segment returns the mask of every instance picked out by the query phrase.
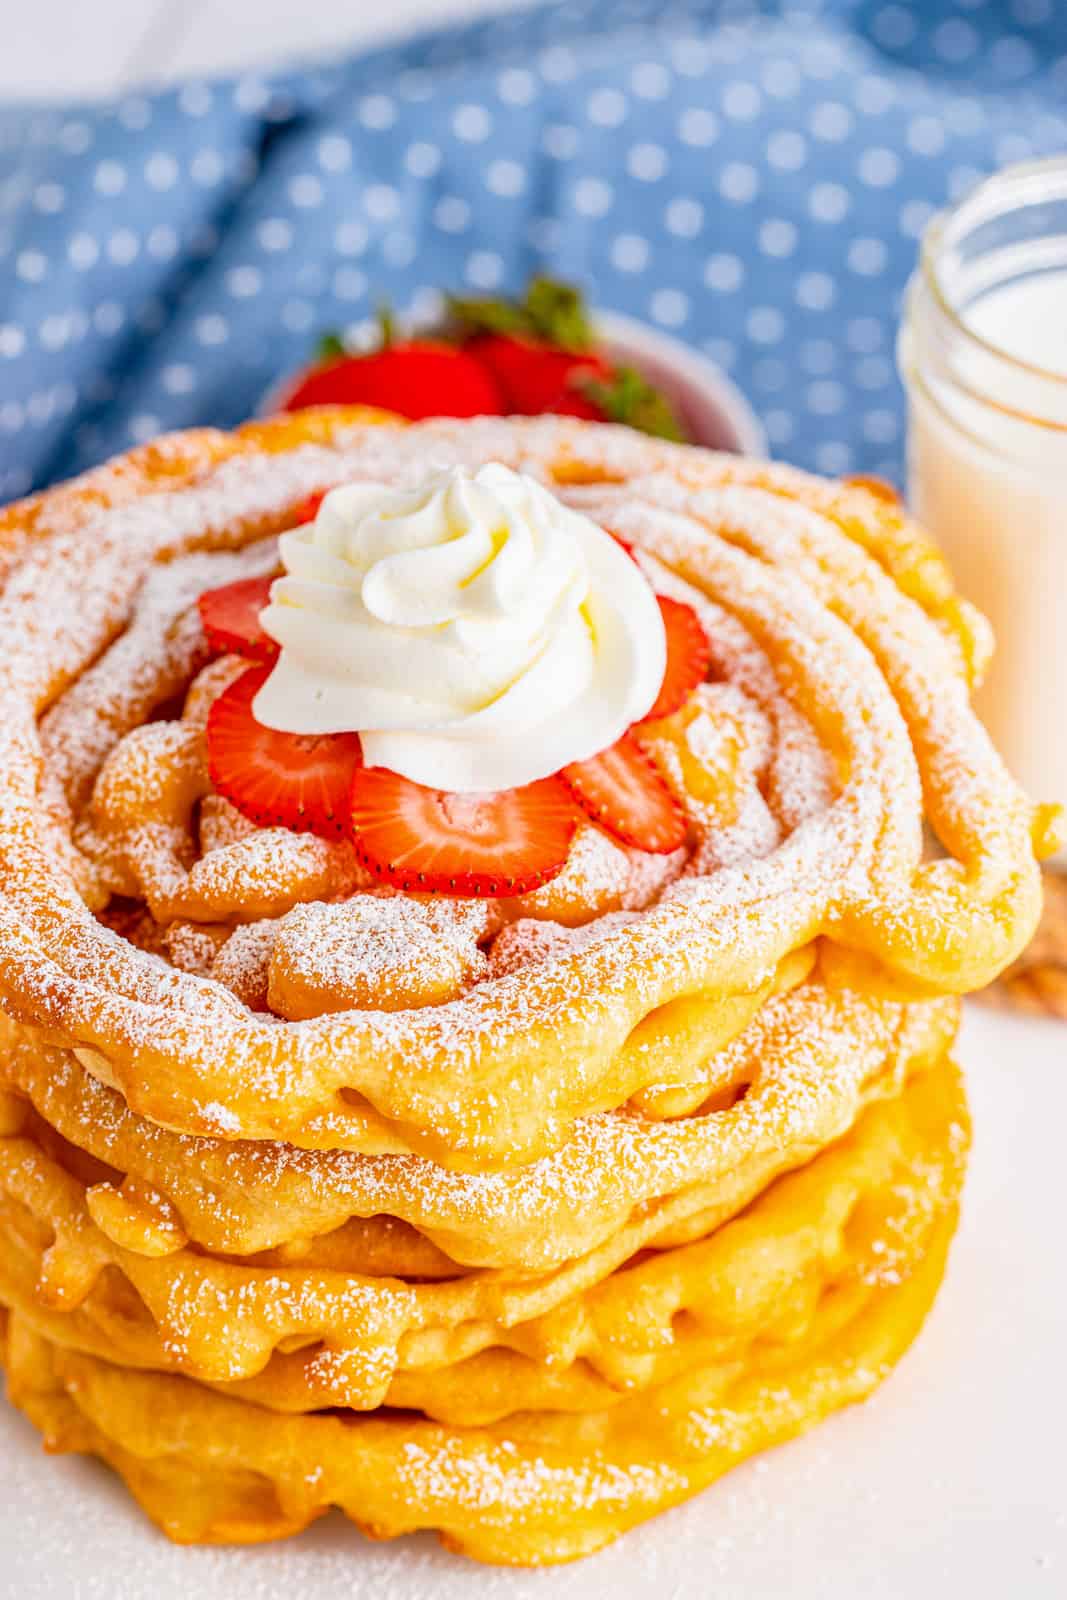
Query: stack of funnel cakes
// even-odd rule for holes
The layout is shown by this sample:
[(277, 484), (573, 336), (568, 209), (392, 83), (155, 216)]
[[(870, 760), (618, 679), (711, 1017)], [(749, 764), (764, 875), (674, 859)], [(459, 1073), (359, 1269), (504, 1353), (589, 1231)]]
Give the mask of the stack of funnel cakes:
[[(0, 1343), (11, 1396), (54, 1447), (109, 1461), (160, 1528), (177, 1541), (257, 1541), (295, 1532), (335, 1505), (376, 1538), (432, 1527), (453, 1547), (486, 1562), (545, 1563), (581, 1556), (876, 1386), (916, 1333), (937, 1289), (955, 1220), (968, 1138), (967, 1111), (951, 1053), (959, 994), (987, 982), (1023, 948), (1036, 922), (1049, 824), (1014, 787), (968, 707), (988, 641), (925, 538), (880, 494), (563, 419), (396, 425), (342, 410), (166, 440), (10, 511), (2, 522), (3, 792), (0, 825)], [(306, 498), (352, 481), (406, 482), (427, 463), (521, 470), (625, 543), (656, 593), (700, 620), (707, 673), (678, 706), (628, 734), (683, 823), (673, 848), (641, 849), (575, 807), (566, 862), (525, 893), (420, 894), (383, 881), (352, 831), (262, 826), (218, 791), (208, 750), (212, 711), (250, 665), (205, 637), (198, 597), (276, 571), (276, 535), (303, 519)]]

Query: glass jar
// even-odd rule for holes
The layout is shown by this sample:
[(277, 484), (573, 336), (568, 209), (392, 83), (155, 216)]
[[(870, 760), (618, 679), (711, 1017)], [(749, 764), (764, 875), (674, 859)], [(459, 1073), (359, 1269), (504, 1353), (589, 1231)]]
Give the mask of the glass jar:
[(900, 367), (909, 398), (908, 495), (914, 513), (943, 546), (961, 590), (990, 617), (998, 645), (988, 678), (978, 695), (978, 708), (1009, 765), (1035, 800), (1067, 802), (1067, 156), (1007, 168), (930, 222), (910, 289), (899, 344)]

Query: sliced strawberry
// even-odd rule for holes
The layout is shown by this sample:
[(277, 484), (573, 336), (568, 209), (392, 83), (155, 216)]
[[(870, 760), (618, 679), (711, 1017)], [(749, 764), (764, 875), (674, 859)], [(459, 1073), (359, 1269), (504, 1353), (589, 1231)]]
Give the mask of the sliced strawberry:
[(668, 716), (680, 708), (693, 690), (706, 678), (711, 657), (710, 643), (697, 615), (692, 607), (661, 595), (657, 597), (666, 631), (667, 645), (667, 661), (664, 679), (655, 703), (642, 721), (649, 721)]
[(237, 653), (268, 664), (278, 656), (278, 645), (262, 630), (259, 615), (268, 603), (272, 577), (240, 580), (202, 594), (197, 603), (205, 633), (211, 649), (220, 654)]
[(271, 670), (261, 665), (247, 670), (212, 705), (207, 724), (209, 774), (216, 791), (230, 801), (242, 814), (261, 826), (280, 826), (299, 832), (312, 832), (325, 837), (343, 837), (348, 831), (349, 813), (348, 800), (355, 771), (361, 763), (361, 748), (357, 734), (346, 733), (317, 736), (296, 735), (265, 728), (253, 715), (252, 702)]
[(463, 417), (503, 414), (504, 407), (499, 387), (487, 368), (462, 349), (429, 339), (392, 344), (371, 354), (346, 356), (307, 370), (284, 402), (286, 412), (324, 404), (360, 404), (381, 408), (413, 420), (438, 416)]
[(653, 763), (628, 733), (609, 749), (588, 760), (566, 766), (559, 775), (590, 818), (623, 843), (651, 853), (670, 853), (685, 843), (686, 823), (683, 811)]
[(427, 788), (383, 768), (361, 768), (356, 774), (351, 789), (351, 819), (357, 853), (365, 865), (380, 879), (408, 891), (433, 892), (464, 897), (511, 896), (529, 892), (557, 875), (565, 863), (579, 819), (565, 787), (553, 777), (520, 788), (493, 793), (461, 794)]
[[(240, 580), (200, 595), (198, 602), (202, 623), (211, 649), (219, 654), (236, 653), (269, 664), (277, 658), (279, 646), (262, 630), (259, 615), (269, 602), (269, 592), (274, 577), (269, 577)], [(295, 508), (292, 514), (292, 527), (298, 527), (314, 520), (327, 491), (311, 494)]]
[(328, 491), (323, 490), (311, 494), (296, 507), (293, 513), (293, 527), (300, 527), (314, 521)]

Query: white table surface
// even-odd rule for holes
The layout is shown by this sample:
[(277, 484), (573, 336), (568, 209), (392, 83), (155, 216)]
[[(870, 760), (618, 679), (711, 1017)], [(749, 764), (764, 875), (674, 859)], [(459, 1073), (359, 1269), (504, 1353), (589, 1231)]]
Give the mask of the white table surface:
[(289, 1544), (240, 1550), (173, 1549), (147, 1524), (116, 1482), (96, 1463), (43, 1457), (35, 1431), (0, 1403), (0, 1600), (545, 1600), (783, 1600), (1053, 1600), (1067, 1593), (1067, 1504), (1061, 1439), (1067, 1414), (1067, 1321), (1062, 1182), (1067, 1111), (1067, 1031), (1055, 1024), (1013, 1019), (971, 1009), (962, 1045), (975, 1121), (975, 1144), (961, 1228), (941, 1295), (923, 1335), (873, 1399), (738, 1470), (692, 1502), (648, 1524), (590, 1561), (538, 1573), (478, 1568), (442, 1551), (428, 1535), (372, 1545), (335, 1514)]
[[(588, 1600), (592, 1596), (766, 1600), (946, 1600), (1038, 1600), (1067, 1593), (1067, 1490), (1060, 1441), (1067, 1412), (1067, 1301), (1061, 1186), (1067, 1118), (1067, 1029), (971, 1009), (964, 1041), (977, 1136), (961, 1228), (943, 1293), (920, 1341), (885, 1387), (866, 1405), (835, 1418), (816, 1432), (742, 1468), (700, 1498), (642, 1528), (593, 1561), (536, 1574), (479, 1569), (446, 1554), (428, 1536), (383, 1546), (366, 1543), (337, 1515), (290, 1544), (243, 1551), (176, 1550), (155, 1534), (104, 1470), (83, 1460), (43, 1458), (35, 1432), (0, 1401), (0, 1600), (341, 1600)], [(137, 82), (257, 65), (365, 43), (425, 22), (533, 2), (521, 0), (322, 0), (307, 6), (284, 0), (37, 0), (19, 6), (7, 0), (0, 65), (0, 97), (111, 93)]]

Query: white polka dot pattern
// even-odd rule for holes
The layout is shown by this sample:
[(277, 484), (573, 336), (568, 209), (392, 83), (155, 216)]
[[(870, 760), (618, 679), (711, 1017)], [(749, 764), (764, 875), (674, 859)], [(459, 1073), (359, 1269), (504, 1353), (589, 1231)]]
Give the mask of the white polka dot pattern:
[(621, 0), (568, 0), (440, 32), (307, 72), (200, 82), (86, 109), (0, 107), (0, 498), (20, 494), (167, 427), (240, 421), (281, 373), (301, 363), (325, 328), (366, 339), (379, 300), (424, 312), (440, 305), (439, 289), (516, 290), (536, 267), (580, 280), (597, 302), (641, 317), (699, 347), (729, 370), (761, 410), (774, 450), (820, 471), (902, 473), (902, 406), (893, 361), (895, 307), (932, 212), (994, 166), (1067, 148), (1067, 7), (1050, 0)]

